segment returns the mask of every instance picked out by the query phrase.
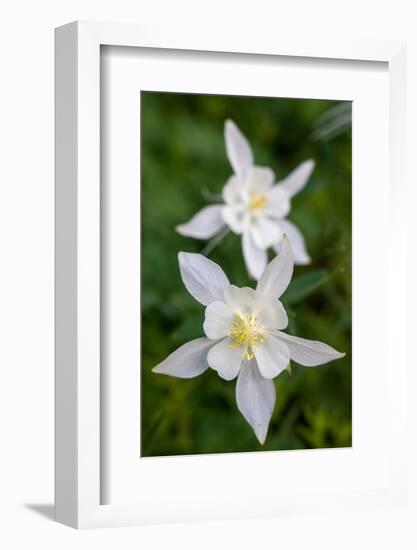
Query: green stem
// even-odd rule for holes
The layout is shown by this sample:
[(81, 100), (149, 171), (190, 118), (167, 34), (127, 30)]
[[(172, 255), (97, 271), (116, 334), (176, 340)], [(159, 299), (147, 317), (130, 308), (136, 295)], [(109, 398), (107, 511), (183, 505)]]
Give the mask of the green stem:
[(207, 202), (211, 202), (218, 203), (218, 202), (223, 200), (222, 195), (213, 193), (208, 189), (207, 188), (203, 188), (201, 192), (201, 193), (203, 197)]
[(217, 247), (228, 234), (230, 231), (228, 227), (226, 227), (222, 230), (214, 237), (208, 242), (201, 252), (202, 255), (207, 256)]

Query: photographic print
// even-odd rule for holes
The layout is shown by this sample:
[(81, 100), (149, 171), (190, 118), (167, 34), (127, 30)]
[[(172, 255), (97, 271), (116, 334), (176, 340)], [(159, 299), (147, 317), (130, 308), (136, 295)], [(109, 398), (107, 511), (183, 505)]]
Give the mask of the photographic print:
[(141, 92), (141, 457), (350, 447), (352, 439), (351, 296), (351, 238), (352, 216), (351, 152), (351, 101)]

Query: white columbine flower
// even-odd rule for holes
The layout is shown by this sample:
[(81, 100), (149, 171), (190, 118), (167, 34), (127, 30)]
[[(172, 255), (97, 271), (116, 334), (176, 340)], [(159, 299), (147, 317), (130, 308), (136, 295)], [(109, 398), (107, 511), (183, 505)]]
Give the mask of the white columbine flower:
[(305, 186), (314, 168), (314, 163), (311, 159), (302, 163), (282, 181), (275, 183), (274, 173), (270, 168), (254, 166), (252, 150), (247, 140), (232, 120), (227, 120), (225, 124), (225, 142), (227, 155), (234, 172), (225, 185), (222, 194), (224, 204), (216, 204), (205, 207), (194, 215), (188, 223), (177, 226), (177, 231), (182, 235), (202, 239), (209, 239), (227, 226), (236, 234), (242, 235), (242, 249), (247, 270), (252, 277), (258, 280), (267, 265), (267, 249), (272, 246), (278, 254), (282, 241), (283, 235), (286, 234), (291, 244), (295, 263), (301, 265), (310, 264), (310, 258), (307, 252), (304, 238), (298, 227), (285, 218), (290, 213), (290, 199)]
[(239, 288), (230, 284), (223, 270), (214, 262), (199, 254), (179, 252), (179, 263), (182, 279), (187, 289), (194, 298), (206, 307), (203, 329), (206, 336), (187, 343), (175, 351), (152, 370), (154, 372), (182, 378), (191, 378), (199, 375), (211, 366), (224, 380), (234, 380), (237, 376), (236, 399), (238, 408), (253, 429), (260, 443), (264, 443), (276, 398), (273, 379), (287, 368), (291, 359), (304, 366), (320, 365), (345, 356), (326, 344), (289, 335), (282, 332), (287, 326), (288, 322), (285, 310), (279, 299), (287, 287), (292, 277), (293, 263), (291, 248), (288, 244), (288, 239), (284, 236), (281, 250), (278, 256), (271, 261), (261, 276), (256, 288)]

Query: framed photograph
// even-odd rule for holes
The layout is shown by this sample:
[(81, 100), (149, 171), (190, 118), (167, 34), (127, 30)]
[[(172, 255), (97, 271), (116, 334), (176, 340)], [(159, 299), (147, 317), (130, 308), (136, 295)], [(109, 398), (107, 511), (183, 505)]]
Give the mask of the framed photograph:
[(397, 293), (398, 281), (406, 279), (406, 234), (403, 209), (405, 130), (405, 45), (397, 42), (290, 42), (266, 37), (199, 30), (178, 34), (171, 30), (117, 24), (76, 22), (56, 29), (56, 520), (78, 528), (299, 513), (312, 509), (363, 509), (400, 505), (405, 499), (404, 441), (406, 370), (405, 297)]

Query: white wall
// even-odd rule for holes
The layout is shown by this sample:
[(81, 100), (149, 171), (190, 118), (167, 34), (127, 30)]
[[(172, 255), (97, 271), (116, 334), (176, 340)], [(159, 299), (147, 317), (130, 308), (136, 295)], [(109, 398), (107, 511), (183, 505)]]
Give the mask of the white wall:
[[(416, 125), (417, 57), (416, 19), (412, 9), (414, 2), (373, 0), (341, 2), (319, 0), (286, 2), (258, 0), (244, 5), (243, 1), (210, 0), (204, 3), (188, 0), (164, 1), (90, 0), (55, 1), (49, 0), (10, 0), (0, 8), (1, 43), (0, 126), (1, 151), (0, 164), (0, 373), (0, 547), (7, 549), (34, 547), (57, 548), (88, 548), (92, 545), (104, 548), (202, 548), (252, 547), (315, 548), (345, 548), (373, 546), (404, 549), (416, 547), (416, 534), (411, 522), (411, 512), (385, 512), (367, 516), (331, 517), (316, 516), (306, 517), (287, 517), (262, 521), (136, 528), (89, 532), (76, 532), (47, 520), (38, 510), (49, 513), (53, 495), (53, 38), (53, 27), (77, 19), (111, 20), (134, 22), (161, 22), (177, 26), (212, 23), (214, 33), (216, 23), (247, 26), (249, 33), (288, 33), (297, 37), (306, 33), (343, 34), (353, 37), (366, 36), (408, 38), (410, 59), (409, 98), (409, 121), (410, 181), (415, 180), (413, 165), (417, 141), (413, 131)], [(414, 211), (416, 192), (410, 188), (410, 213)], [(410, 267), (410, 281), (417, 281), (415, 261)], [(410, 285), (410, 302), (416, 303), (414, 285)], [(413, 215), (411, 231), (417, 236), (416, 216)], [(409, 386), (415, 388), (416, 376), (412, 371)], [(410, 442), (415, 436), (415, 423), (410, 428)], [(410, 307), (410, 323), (415, 321)], [(381, 259), (381, 269), (386, 261), (395, 260)], [(38, 513), (28, 507), (36, 505)]]

